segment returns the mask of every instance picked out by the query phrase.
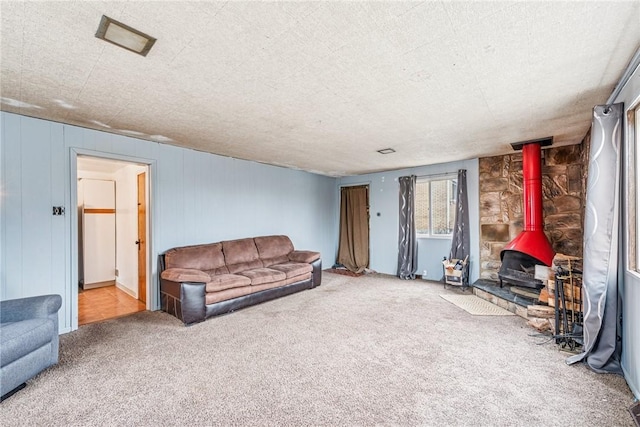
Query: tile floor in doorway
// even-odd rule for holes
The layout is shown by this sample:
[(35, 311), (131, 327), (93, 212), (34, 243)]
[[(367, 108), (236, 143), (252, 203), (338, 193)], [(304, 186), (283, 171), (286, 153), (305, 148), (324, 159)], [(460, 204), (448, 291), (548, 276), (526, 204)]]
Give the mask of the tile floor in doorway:
[(86, 290), (79, 289), (78, 300), (79, 315), (78, 324), (81, 325), (97, 322), (116, 317), (132, 314), (146, 309), (145, 304), (126, 293), (115, 286), (108, 286)]

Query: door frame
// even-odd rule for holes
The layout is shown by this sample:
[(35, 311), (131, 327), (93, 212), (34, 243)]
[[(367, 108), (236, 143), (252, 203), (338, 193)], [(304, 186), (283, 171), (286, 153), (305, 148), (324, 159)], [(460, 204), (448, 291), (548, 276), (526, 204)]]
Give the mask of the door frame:
[[(136, 174), (136, 198), (138, 203), (136, 212), (137, 222), (137, 239), (136, 244), (138, 245), (137, 262), (138, 270), (137, 279), (138, 300), (147, 303), (148, 272), (147, 249), (147, 231), (148, 209), (147, 186), (148, 166), (147, 170)], [(144, 215), (141, 215), (140, 209), (141, 199), (144, 206)], [(141, 257), (140, 251), (141, 245), (145, 250), (145, 256)], [(144, 268), (144, 275), (140, 274), (142, 264)], [(141, 228), (143, 229), (143, 237), (141, 237)], [(141, 217), (145, 223), (141, 225)], [(142, 285), (143, 281), (140, 278), (144, 278), (144, 285)], [(142, 190), (142, 198), (141, 195), (141, 188)]]
[(68, 210), (70, 223), (71, 240), (70, 255), (70, 275), (67, 284), (67, 293), (71, 302), (70, 308), (71, 326), (72, 331), (78, 329), (78, 229), (78, 217), (77, 206), (78, 202), (77, 187), (78, 172), (77, 167), (77, 160), (79, 156), (85, 156), (98, 158), (106, 160), (114, 160), (147, 166), (147, 209), (147, 252), (146, 256), (147, 264), (147, 282), (146, 286), (147, 292), (146, 310), (157, 310), (160, 306), (158, 281), (153, 279), (157, 273), (151, 260), (156, 252), (155, 248), (157, 239), (155, 225), (159, 209), (155, 185), (157, 174), (157, 164), (156, 160), (131, 156), (121, 155), (71, 147), (69, 161), (70, 183), (70, 201)]
[(372, 181), (365, 181), (365, 182), (342, 184), (338, 184), (338, 198), (337, 233), (337, 242), (335, 258), (337, 260), (340, 242), (340, 235), (342, 204), (341, 190), (344, 188), (353, 187), (367, 187), (367, 214), (368, 240), (368, 245), (369, 259), (368, 268), (371, 268), (372, 259), (371, 254), (372, 229), (371, 226), (371, 189)]

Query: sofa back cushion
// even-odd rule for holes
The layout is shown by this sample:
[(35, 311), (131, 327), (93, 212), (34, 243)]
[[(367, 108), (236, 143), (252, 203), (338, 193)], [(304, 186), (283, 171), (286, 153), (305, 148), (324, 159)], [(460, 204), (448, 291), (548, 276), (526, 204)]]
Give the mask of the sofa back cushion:
[(245, 238), (231, 241), (223, 241), (222, 244), (226, 265), (231, 274), (244, 270), (263, 267), (255, 244), (253, 238)]
[(254, 238), (255, 243), (261, 260), (262, 260), (265, 267), (286, 262), (289, 261), (288, 256), (294, 249), (293, 245), (288, 236), (280, 235), (276, 235), (272, 236), (263, 236)]
[(213, 243), (211, 244), (188, 246), (170, 249), (165, 254), (165, 268), (181, 268), (201, 270), (204, 271), (217, 269), (225, 265), (225, 259), (222, 250), (222, 243)]

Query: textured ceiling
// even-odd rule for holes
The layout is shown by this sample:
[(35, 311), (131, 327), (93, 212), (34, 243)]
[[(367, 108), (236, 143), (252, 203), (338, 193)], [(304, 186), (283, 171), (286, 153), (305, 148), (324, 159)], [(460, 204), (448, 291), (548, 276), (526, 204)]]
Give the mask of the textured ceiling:
[[(1, 2), (1, 110), (217, 153), (334, 176), (350, 175), (508, 153), (512, 142), (554, 135), (556, 145), (579, 143), (589, 128), (592, 106), (605, 102), (640, 44), (640, 2), (460, 2), (440, 1), (416, 2), (17, 2)], [(103, 14), (159, 39), (145, 58), (93, 37)], [(394, 154), (380, 155), (376, 150), (393, 147)]]

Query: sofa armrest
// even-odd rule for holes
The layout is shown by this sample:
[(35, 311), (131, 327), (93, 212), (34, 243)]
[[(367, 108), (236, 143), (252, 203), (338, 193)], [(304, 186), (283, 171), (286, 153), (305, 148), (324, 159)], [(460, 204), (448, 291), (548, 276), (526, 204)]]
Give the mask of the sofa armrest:
[(312, 287), (316, 287), (320, 285), (321, 284), (322, 274), (322, 263), (321, 259), (317, 259), (311, 263), (313, 268), (312, 273)]
[(57, 314), (62, 304), (62, 299), (60, 295), (51, 294), (53, 295), (47, 295), (0, 301), (0, 323), (21, 321), (36, 318), (49, 318), (55, 321), (56, 326), (58, 318)]
[(206, 295), (205, 283), (177, 282), (161, 278), (160, 288), (162, 309), (163, 310), (183, 321), (184, 324), (187, 325), (205, 320), (206, 312), (205, 294)]
[(307, 263), (311, 263), (319, 259), (320, 259), (320, 252), (293, 250), (289, 255), (289, 260), (294, 262)]
[(162, 271), (161, 276), (162, 279), (169, 280), (175, 282), (185, 282), (206, 283), (211, 280), (210, 275), (200, 270), (195, 269), (177, 268), (170, 268)]

